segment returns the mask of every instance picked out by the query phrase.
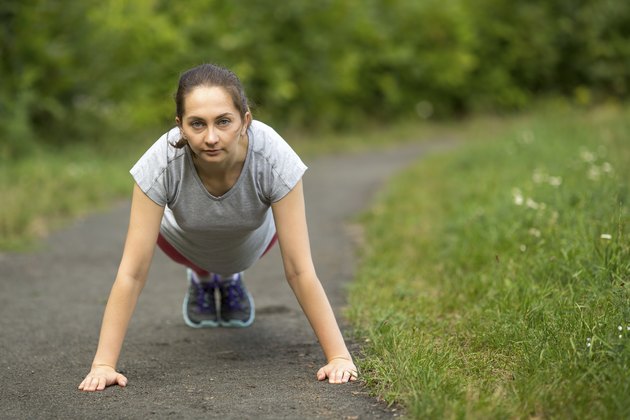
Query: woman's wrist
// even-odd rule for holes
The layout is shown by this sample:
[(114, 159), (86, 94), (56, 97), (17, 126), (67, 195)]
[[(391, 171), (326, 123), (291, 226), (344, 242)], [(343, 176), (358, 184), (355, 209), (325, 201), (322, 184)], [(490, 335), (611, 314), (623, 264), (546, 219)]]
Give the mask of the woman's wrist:
[(346, 355), (338, 355), (328, 358), (328, 363), (330, 363), (334, 360), (338, 360), (339, 359), (348, 361), (352, 362), (353, 361), (351, 355), (348, 353), (344, 354)]
[(92, 363), (92, 369), (102, 367), (106, 367), (110, 368), (114, 370), (116, 370), (116, 368), (110, 364), (97, 362), (93, 362), (95, 363)]

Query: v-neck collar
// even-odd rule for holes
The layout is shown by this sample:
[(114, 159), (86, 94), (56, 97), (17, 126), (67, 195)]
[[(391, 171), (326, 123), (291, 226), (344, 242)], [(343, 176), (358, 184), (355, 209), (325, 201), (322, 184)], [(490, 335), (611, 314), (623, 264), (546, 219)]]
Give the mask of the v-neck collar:
[(191, 151), (189, 147), (185, 147), (186, 158), (191, 168), (192, 168), (193, 176), (198, 185), (206, 195), (209, 198), (215, 201), (221, 201), (227, 199), (238, 187), (242, 182), (242, 180), (249, 169), (249, 163), (251, 158), (253, 141), (254, 141), (253, 134), (250, 126), (247, 130), (248, 138), (248, 143), (246, 155), (244, 163), (238, 178), (234, 184), (225, 194), (218, 196), (211, 194), (206, 187), (200, 177), (194, 165)]

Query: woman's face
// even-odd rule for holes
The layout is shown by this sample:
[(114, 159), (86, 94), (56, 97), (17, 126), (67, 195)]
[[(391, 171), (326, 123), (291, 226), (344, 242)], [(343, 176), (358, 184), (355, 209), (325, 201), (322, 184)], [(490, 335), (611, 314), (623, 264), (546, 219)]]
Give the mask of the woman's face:
[(199, 160), (204, 162), (228, 164), (238, 159), (239, 145), (241, 139), (245, 136), (247, 128), (251, 120), (251, 115), (248, 111), (243, 119), (234, 104), (232, 98), (225, 89), (218, 87), (199, 86), (193, 90), (184, 98), (184, 115), (176, 120), (191, 149)]

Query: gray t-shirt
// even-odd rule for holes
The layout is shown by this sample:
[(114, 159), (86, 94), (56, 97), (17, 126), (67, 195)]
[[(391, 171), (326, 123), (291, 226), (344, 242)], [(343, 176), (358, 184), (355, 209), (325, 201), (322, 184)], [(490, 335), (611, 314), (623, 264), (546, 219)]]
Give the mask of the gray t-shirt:
[(245, 162), (239, 178), (230, 190), (220, 197), (213, 196), (205, 188), (195, 169), (189, 147), (177, 149), (172, 146), (180, 137), (180, 131), (176, 126), (157, 140), (131, 169), (130, 173), (143, 192), (158, 205), (166, 207), (160, 230), (165, 239), (192, 262), (209, 271), (223, 275), (237, 273), (250, 267), (260, 257), (275, 234), (275, 226), (270, 206), (284, 197), (299, 181), (307, 168), (290, 146), (270, 127), (259, 121), (253, 121), (248, 130), (249, 145)]

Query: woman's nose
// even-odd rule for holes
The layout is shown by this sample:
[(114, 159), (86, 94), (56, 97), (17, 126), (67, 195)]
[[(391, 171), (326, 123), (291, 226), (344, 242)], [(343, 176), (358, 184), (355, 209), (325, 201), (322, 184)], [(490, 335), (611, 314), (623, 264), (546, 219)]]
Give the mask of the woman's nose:
[(219, 141), (219, 137), (218, 134), (214, 128), (210, 128), (208, 131), (208, 135), (206, 137), (206, 143), (209, 144), (215, 144)]

